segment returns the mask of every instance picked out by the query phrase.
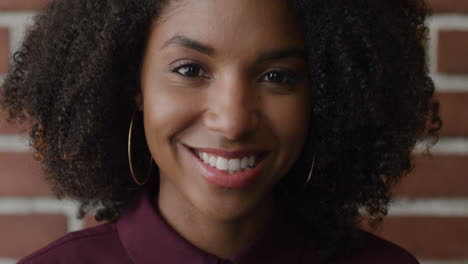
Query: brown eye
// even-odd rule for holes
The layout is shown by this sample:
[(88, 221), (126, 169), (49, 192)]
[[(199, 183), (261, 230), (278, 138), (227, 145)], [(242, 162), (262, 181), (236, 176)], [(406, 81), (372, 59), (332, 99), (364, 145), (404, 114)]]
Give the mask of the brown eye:
[(173, 72), (188, 78), (195, 78), (202, 77), (206, 76), (206, 74), (200, 66), (200, 65), (193, 63), (189, 63), (191, 64), (186, 64), (179, 66), (172, 70), (172, 72)]
[(296, 76), (293, 74), (289, 72), (285, 71), (275, 70), (276, 71), (271, 71), (265, 74), (262, 78), (263, 81), (265, 81), (282, 85), (290, 85), (295, 83), (296, 81)]

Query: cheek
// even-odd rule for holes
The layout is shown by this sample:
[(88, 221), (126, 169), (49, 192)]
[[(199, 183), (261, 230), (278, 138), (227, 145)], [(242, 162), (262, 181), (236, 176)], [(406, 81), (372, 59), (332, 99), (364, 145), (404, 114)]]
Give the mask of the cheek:
[(176, 164), (174, 163), (177, 158), (177, 153), (174, 149), (173, 139), (180, 126), (180, 120), (184, 118), (184, 114), (179, 106), (177, 98), (170, 95), (157, 89), (147, 89), (144, 94), (143, 99), (144, 127), (147, 144), (152, 156), (160, 171), (160, 175), (166, 175)]
[(144, 105), (143, 109), (144, 115), (145, 132), (150, 145), (155, 143), (155, 139), (159, 138), (165, 134), (167, 134), (165, 130), (169, 120), (173, 119), (177, 113), (170, 100), (168, 100), (164, 94), (158, 93), (154, 90), (152, 91), (147, 91), (144, 95)]
[(285, 146), (289, 147), (300, 148), (305, 140), (307, 132), (309, 120), (309, 103), (304, 98), (308, 97), (296, 97), (286, 98), (280, 102), (276, 103), (274, 107), (269, 107), (269, 118), (276, 134), (281, 144), (288, 144)]
[(269, 111), (268, 116), (271, 128), (277, 141), (277, 154), (274, 167), (276, 166), (275, 170), (278, 178), (284, 177), (297, 160), (302, 150), (307, 135), (310, 115), (309, 112), (310, 103), (306, 100), (307, 96), (292, 96), (294, 97), (283, 98), (279, 101), (272, 104), (268, 107)]
[(164, 148), (166, 144), (170, 144), (179, 134), (182, 131), (193, 123), (196, 118), (197, 105), (193, 103), (198, 101), (191, 96), (187, 96), (186, 92), (180, 91), (173, 87), (165, 87), (161, 81), (156, 81), (153, 83), (158, 83), (160, 87), (146, 87), (143, 96), (143, 105), (145, 129), (145, 134), (147, 138), (148, 144), (153, 154), (158, 156), (159, 152), (157, 149)]

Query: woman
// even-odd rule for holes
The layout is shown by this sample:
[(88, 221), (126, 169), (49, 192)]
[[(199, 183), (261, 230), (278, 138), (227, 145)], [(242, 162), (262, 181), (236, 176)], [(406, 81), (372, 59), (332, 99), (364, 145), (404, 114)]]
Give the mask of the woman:
[(20, 49), (15, 55), (12, 70), (5, 80), (2, 105), (10, 112), (10, 118), (32, 123), (30, 134), (36, 158), (42, 160), (56, 195), (81, 200), (81, 214), (97, 209), (96, 220), (109, 220), (106, 224), (70, 234), (25, 258), (19, 263), (418, 263), (413, 256), (397, 246), (359, 230), (358, 222), (368, 216), (375, 225), (385, 215), (393, 185), (411, 169), (411, 152), (418, 140), (433, 138), (440, 126), (432, 81), (427, 75), (423, 45), (427, 32), (423, 22), (428, 10), (421, 1), (360, 0), (314, 1), (252, 0), (126, 0), (90, 1), (56, 0), (38, 17)]

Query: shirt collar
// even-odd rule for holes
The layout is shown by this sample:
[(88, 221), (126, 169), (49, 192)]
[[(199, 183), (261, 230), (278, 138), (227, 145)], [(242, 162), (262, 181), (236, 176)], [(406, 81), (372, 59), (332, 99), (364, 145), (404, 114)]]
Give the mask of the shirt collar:
[(116, 223), (118, 233), (122, 243), (134, 263), (142, 264), (158, 262), (168, 264), (183, 263), (198, 264), (239, 263), (243, 264), (264, 263), (298, 263), (304, 252), (305, 240), (298, 230), (291, 225), (287, 224), (286, 217), (275, 217), (273, 223), (269, 229), (242, 250), (228, 260), (223, 260), (196, 247), (180, 236), (161, 216), (151, 202), (149, 192), (142, 192), (119, 218)]

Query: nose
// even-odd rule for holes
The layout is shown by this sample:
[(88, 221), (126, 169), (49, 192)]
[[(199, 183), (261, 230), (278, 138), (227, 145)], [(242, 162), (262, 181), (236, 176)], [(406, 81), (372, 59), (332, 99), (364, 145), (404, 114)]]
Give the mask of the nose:
[(257, 129), (259, 121), (259, 100), (258, 93), (252, 85), (247, 81), (233, 74), (232, 74), (214, 84), (210, 88), (210, 94), (205, 119), (205, 125), (211, 130), (220, 134), (226, 139), (231, 141), (238, 140), (247, 136)]

